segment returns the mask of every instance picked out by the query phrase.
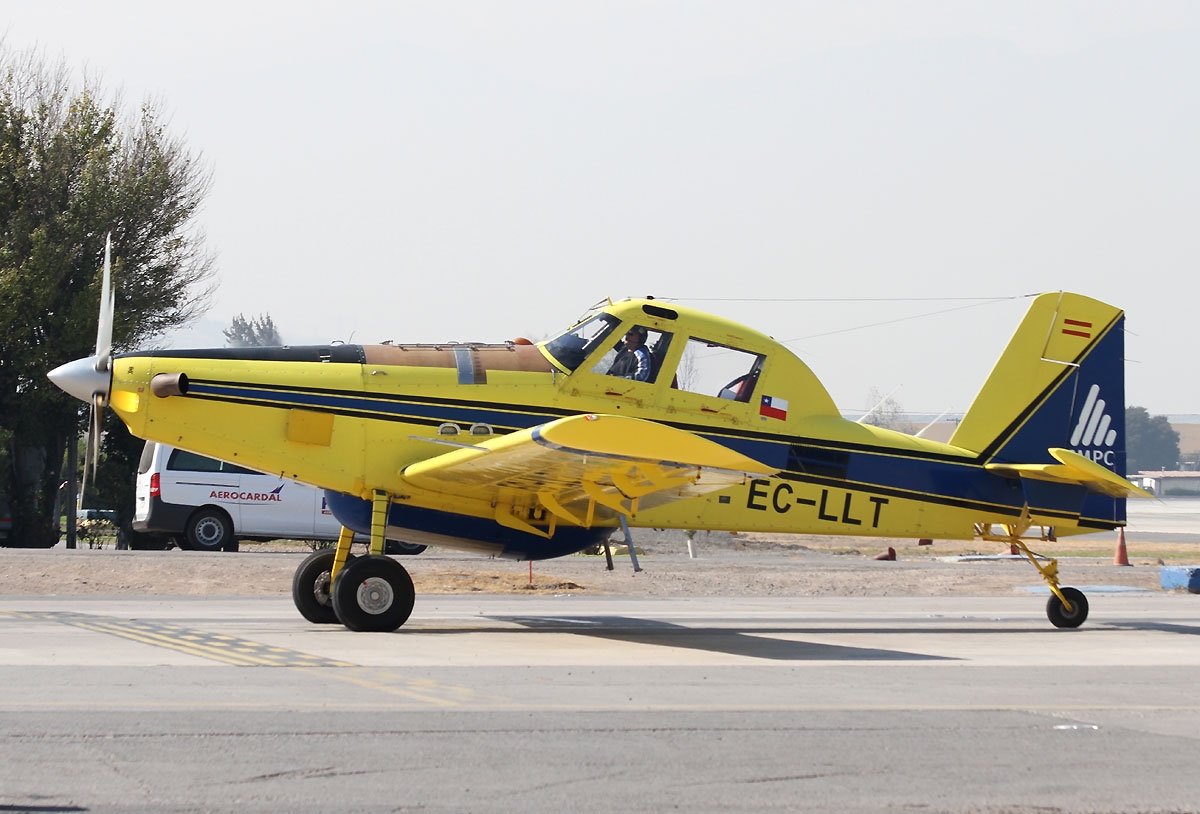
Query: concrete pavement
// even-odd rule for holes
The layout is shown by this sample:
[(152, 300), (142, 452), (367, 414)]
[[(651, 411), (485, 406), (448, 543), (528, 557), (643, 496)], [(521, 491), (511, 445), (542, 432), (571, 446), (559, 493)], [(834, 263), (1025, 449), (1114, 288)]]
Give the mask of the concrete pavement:
[(1113, 811), (1194, 810), (1200, 798), (1195, 762), (1200, 700), (1195, 680), (1200, 662), (1200, 599), (1189, 594), (1091, 593), (1092, 616), (1079, 631), (1056, 630), (1043, 617), (1043, 597), (630, 599), (621, 597), (425, 596), (410, 624), (395, 634), (352, 634), (339, 627), (308, 625), (283, 599), (0, 597), (0, 806), (59, 811), (326, 811), (457, 810), (584, 811), (738, 810)]

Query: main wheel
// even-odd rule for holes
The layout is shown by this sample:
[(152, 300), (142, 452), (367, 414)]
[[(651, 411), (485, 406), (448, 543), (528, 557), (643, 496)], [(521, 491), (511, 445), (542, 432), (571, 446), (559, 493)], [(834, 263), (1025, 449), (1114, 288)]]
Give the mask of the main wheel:
[[(339, 622), (333, 606), (330, 590), (330, 578), (336, 550), (331, 548), (321, 550), (312, 554), (303, 561), (294, 574), (292, 588), (293, 601), (300, 614), (307, 620), (316, 624), (331, 624)], [(351, 554), (347, 561), (347, 565), (355, 558)]]
[(232, 524), (226, 514), (219, 509), (205, 508), (198, 511), (190, 517), (185, 530), (187, 541), (193, 550), (215, 552), (232, 544), (234, 538)]
[(1084, 594), (1078, 589), (1071, 587), (1064, 587), (1060, 590), (1071, 606), (1071, 611), (1067, 611), (1058, 596), (1052, 593), (1047, 605), (1047, 615), (1051, 623), (1058, 628), (1077, 628), (1087, 619), (1089, 609), (1088, 602)]
[(399, 628), (409, 618), (415, 602), (415, 590), (409, 573), (397, 562), (385, 556), (367, 555), (358, 558), (341, 570), (332, 588), (331, 594), (333, 607), (338, 619), (351, 631), (390, 632)]

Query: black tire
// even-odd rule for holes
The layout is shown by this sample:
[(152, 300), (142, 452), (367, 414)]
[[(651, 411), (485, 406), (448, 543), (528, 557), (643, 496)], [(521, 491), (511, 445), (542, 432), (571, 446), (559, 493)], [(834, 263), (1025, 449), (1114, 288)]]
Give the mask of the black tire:
[(226, 513), (218, 509), (207, 507), (196, 511), (189, 519), (185, 531), (187, 542), (192, 549), (198, 551), (216, 552), (231, 544), (234, 539), (232, 524)]
[(1071, 606), (1071, 612), (1066, 611), (1062, 602), (1057, 595), (1052, 594), (1048, 601), (1046, 610), (1049, 620), (1055, 627), (1071, 629), (1079, 627), (1087, 619), (1089, 608), (1088, 601), (1083, 593), (1074, 587), (1064, 587), (1060, 590)]
[[(335, 549), (331, 548), (318, 551), (308, 556), (297, 569), (293, 578), (292, 593), (294, 604), (302, 616), (309, 621), (316, 624), (332, 624), (338, 622), (330, 594), (330, 575), (335, 556)], [(350, 555), (347, 561), (347, 565), (353, 560), (354, 556)]]
[(177, 548), (182, 551), (186, 551), (191, 550), (191, 546), (187, 539), (186, 535), (182, 534), (178, 535), (175, 535), (171, 538)]
[(164, 535), (159, 535), (136, 532), (129, 533), (129, 548), (133, 550), (149, 550), (160, 551), (167, 550), (171, 545), (171, 537)]
[(413, 556), (418, 555), (425, 551), (428, 546), (395, 540), (387, 540), (385, 543), (385, 553), (390, 555), (403, 556)]
[(408, 573), (397, 561), (381, 555), (367, 555), (358, 558), (341, 570), (331, 590), (333, 608), (339, 621), (350, 630), (365, 632), (390, 632), (399, 628), (409, 618), (415, 602), (415, 589)]

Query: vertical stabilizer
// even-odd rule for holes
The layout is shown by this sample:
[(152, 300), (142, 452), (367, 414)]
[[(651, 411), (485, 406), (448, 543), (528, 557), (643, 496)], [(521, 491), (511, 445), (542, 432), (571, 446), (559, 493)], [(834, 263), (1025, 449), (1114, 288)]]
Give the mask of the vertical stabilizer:
[(1120, 309), (1081, 295), (1066, 292), (1038, 295), (949, 443), (978, 453), (985, 462), (1005, 464), (1033, 464), (1054, 461), (1050, 448), (1067, 448), (1119, 475), (1125, 475), (1124, 315)]

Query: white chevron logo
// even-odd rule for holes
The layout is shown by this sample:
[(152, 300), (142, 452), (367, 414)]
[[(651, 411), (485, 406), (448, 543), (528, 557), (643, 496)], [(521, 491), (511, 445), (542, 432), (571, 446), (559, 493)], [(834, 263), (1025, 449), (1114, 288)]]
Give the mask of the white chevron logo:
[(1116, 443), (1117, 433), (1115, 429), (1109, 429), (1113, 417), (1105, 411), (1106, 403), (1100, 396), (1100, 386), (1095, 384), (1090, 387), (1077, 424), (1069, 441), (1072, 447), (1085, 447), (1098, 446), (1111, 447)]

